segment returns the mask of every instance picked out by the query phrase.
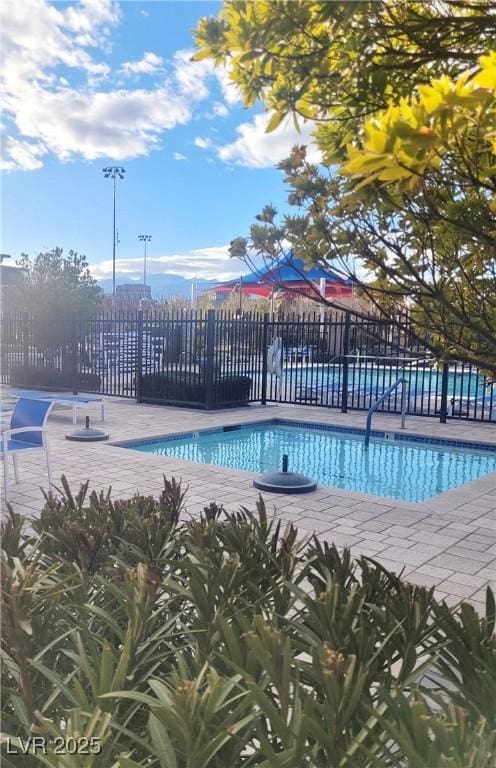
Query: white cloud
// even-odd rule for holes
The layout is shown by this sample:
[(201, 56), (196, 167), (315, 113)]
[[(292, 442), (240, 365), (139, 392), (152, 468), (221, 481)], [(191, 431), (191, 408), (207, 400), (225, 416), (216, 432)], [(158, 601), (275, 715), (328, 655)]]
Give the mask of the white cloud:
[(80, 0), (79, 4), (70, 6), (62, 12), (65, 17), (67, 29), (77, 34), (75, 40), (78, 45), (85, 46), (100, 46), (107, 42), (110, 35), (110, 27), (118, 22), (121, 16), (119, 4), (114, 0)]
[(209, 138), (196, 137), (194, 141), (194, 145), (202, 149), (206, 149), (210, 147), (212, 143), (211, 139)]
[(215, 102), (212, 106), (211, 111), (206, 112), (204, 116), (206, 118), (209, 120), (214, 120), (219, 117), (226, 117), (229, 113), (229, 109), (224, 103), (220, 102)]
[[(212, 61), (205, 59), (198, 61), (192, 61), (194, 50), (179, 50), (173, 57), (175, 76), (180, 85), (183, 92), (193, 94), (198, 101), (208, 96), (207, 82), (209, 78), (215, 78), (220, 86), (225, 101), (230, 105), (240, 104), (242, 100), (238, 86), (230, 80), (225, 68), (221, 66), (215, 66)], [(219, 116), (225, 116), (228, 111), (224, 104), (217, 102), (212, 110)]]
[[(126, 62), (122, 69), (129, 74), (157, 74), (163, 65), (162, 79), (151, 88), (110, 88), (112, 71), (104, 59), (109, 50), (111, 28), (120, 21), (120, 6), (115, 0), (82, 0), (77, 4), (59, 6), (44, 0), (4, 0), (1, 7), (2, 32), (0, 98), (7, 136), (4, 142), (3, 168), (7, 170), (32, 170), (41, 166), (45, 155), (52, 154), (64, 161), (79, 157), (88, 160), (103, 158), (120, 161), (144, 155), (161, 146), (161, 138), (164, 132), (193, 119), (196, 103), (209, 97), (210, 80), (224, 76), (209, 61), (191, 62), (192, 50), (177, 51), (168, 67), (158, 54), (147, 51), (139, 61)], [(79, 84), (74, 85), (74, 74)]]
[(163, 58), (152, 52), (146, 52), (140, 61), (124, 62), (120, 70), (127, 76), (136, 75), (147, 74), (149, 75), (163, 73), (163, 65), (164, 63)]
[(223, 117), (227, 116), (228, 112), (228, 110), (226, 106), (220, 102), (215, 102), (212, 109), (214, 115), (216, 116)]
[[(76, 5), (70, 6), (63, 12), (67, 19), (67, 26), (74, 31), (87, 33), (92, 36), (92, 41), (95, 42), (95, 30), (100, 30), (101, 24), (113, 24), (120, 20), (120, 10), (119, 3), (115, 0), (82, 0)], [(104, 34), (108, 34), (107, 33), (104, 27)]]
[(2, 162), (2, 166), (3, 170), (24, 170), (29, 171), (41, 168), (43, 164), (40, 158), (47, 151), (40, 145), (34, 144), (24, 141), (17, 140), (13, 137), (6, 137), (4, 141), (1, 154), (3, 158), (10, 158)]
[[(167, 274), (179, 275), (189, 279), (195, 277), (211, 280), (228, 280), (247, 272), (246, 266), (236, 259), (231, 259), (229, 255), (229, 245), (224, 245), (191, 250), (182, 253), (159, 256), (147, 257), (147, 270), (150, 275)], [(116, 259), (116, 271), (118, 275), (131, 279), (142, 274), (143, 264), (142, 258)], [(99, 280), (110, 278), (112, 274), (112, 260), (107, 260), (91, 266), (91, 271), (95, 278)]]
[[(104, 76), (109, 72), (108, 66), (95, 61), (83, 47), (100, 44), (108, 37), (108, 28), (101, 29), (99, 25), (116, 23), (119, 17), (119, 7), (109, 0), (98, 0), (94, 3), (82, 3), (77, 7), (69, 7), (63, 11), (43, 0), (25, 0), (21, 3), (16, 0), (4, 0), (1, 6), (2, 44), (1, 51), (2, 89), (12, 94), (29, 90), (30, 81), (41, 82), (49, 85), (53, 80), (52, 69), (60, 65), (72, 68), (78, 68), (90, 74)], [(79, 42), (83, 36), (85, 43)]]
[(180, 92), (187, 95), (196, 101), (202, 100), (208, 97), (209, 93), (207, 85), (207, 80), (213, 73), (213, 64), (207, 60), (196, 62), (191, 60), (194, 51), (189, 50), (179, 50), (174, 54), (173, 63), (174, 77), (179, 87)]
[(321, 155), (315, 144), (311, 135), (312, 125), (307, 123), (303, 125), (299, 133), (290, 119), (281, 124), (276, 130), (270, 133), (265, 132), (271, 114), (265, 113), (256, 115), (252, 122), (243, 123), (236, 128), (238, 138), (233, 142), (217, 149), (218, 156), (225, 162), (256, 168), (272, 167), (278, 162), (288, 156), (294, 144), (305, 144), (308, 148), (308, 157), (310, 161), (318, 163), (321, 159)]
[(232, 106), (242, 103), (242, 97), (238, 86), (230, 78), (226, 69), (220, 66), (215, 69), (215, 73), (219, 81), (225, 101)]
[(173, 158), (177, 161), (183, 161), (187, 159), (187, 157), (183, 154), (178, 152), (174, 152), (173, 154)]
[(51, 152), (63, 160), (68, 160), (76, 153), (89, 160), (105, 157), (122, 161), (129, 158), (146, 155), (158, 142), (161, 132), (187, 122), (192, 116), (186, 103), (176, 99), (167, 85), (153, 90), (122, 90), (87, 93), (68, 88), (51, 91), (37, 87), (32, 89), (30, 100), (17, 102), (16, 124), (22, 136), (37, 139), (39, 152)]

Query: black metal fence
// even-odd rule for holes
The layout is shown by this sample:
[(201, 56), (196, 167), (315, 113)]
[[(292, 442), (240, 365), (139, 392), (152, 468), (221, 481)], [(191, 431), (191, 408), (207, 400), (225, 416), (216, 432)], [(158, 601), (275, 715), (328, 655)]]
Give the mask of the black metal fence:
[[(405, 323), (401, 332), (395, 324), (375, 318), (364, 319), (345, 312), (322, 315), (276, 317), (211, 310), (204, 312), (156, 312), (118, 313), (86, 319), (76, 313), (50, 321), (22, 313), (2, 315), (1, 350), (1, 381), (18, 387), (64, 389), (133, 398), (143, 402), (211, 408), (243, 403), (280, 402), (321, 406), (349, 410), (365, 410), (399, 378), (406, 378), (408, 411), (412, 414), (482, 421), (496, 420), (496, 385), (493, 378), (474, 366), (454, 361), (438, 366)], [(386, 400), (380, 410), (399, 413), (401, 406), (401, 389), (396, 389)]]

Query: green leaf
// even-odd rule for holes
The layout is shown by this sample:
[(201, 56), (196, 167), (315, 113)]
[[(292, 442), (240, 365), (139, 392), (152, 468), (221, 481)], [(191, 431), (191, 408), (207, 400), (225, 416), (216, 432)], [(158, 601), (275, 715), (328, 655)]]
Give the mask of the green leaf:
[(62, 677), (38, 661), (32, 661), (31, 664), (34, 668), (50, 681), (60, 692), (64, 694), (68, 702), (69, 702), (74, 706), (79, 706), (79, 702)]
[(407, 178), (413, 175), (413, 172), (407, 168), (397, 166), (395, 167), (385, 168), (378, 176), (379, 180), (384, 181), (395, 181), (401, 179)]
[(100, 668), (99, 687), (98, 691), (99, 695), (108, 692), (112, 687), (112, 683), (114, 663), (112, 650), (108, 642), (104, 641)]
[(494, 593), (490, 586), (487, 586), (486, 591), (486, 614), (488, 625), (488, 633), (491, 637), (493, 635), (496, 618), (496, 603)]
[(275, 112), (269, 120), (265, 129), (265, 133), (270, 133), (277, 129), (278, 125), (279, 126), (286, 116), (284, 112)]
[(153, 744), (155, 748), (155, 752), (159, 758), (162, 768), (178, 768), (178, 764), (176, 758), (175, 751), (171, 742), (166, 728), (152, 712), (149, 718), (148, 726)]
[(101, 694), (98, 699), (105, 699), (109, 698), (118, 699), (128, 699), (146, 704), (148, 706), (157, 706), (157, 700), (149, 695), (139, 691), (126, 691), (123, 690), (119, 691), (113, 691), (105, 694)]

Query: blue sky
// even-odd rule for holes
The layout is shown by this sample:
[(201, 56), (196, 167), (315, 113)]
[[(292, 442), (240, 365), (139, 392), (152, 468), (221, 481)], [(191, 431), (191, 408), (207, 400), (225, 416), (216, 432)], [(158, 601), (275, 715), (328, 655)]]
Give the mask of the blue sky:
[(4, 0), (2, 7), (3, 48), (2, 205), (2, 251), (17, 257), (22, 251), (32, 254), (57, 246), (85, 253), (97, 278), (112, 277), (112, 183), (104, 178), (101, 170), (106, 164), (125, 166), (125, 179), (118, 182), (118, 278), (138, 279), (142, 268), (142, 244), (137, 241), (140, 233), (152, 234), (147, 271), (225, 280), (247, 270), (228, 258), (227, 247), (233, 237), (246, 234), (255, 216), (268, 201), (282, 208), (286, 196), (281, 174), (273, 167), (296, 142), (309, 144), (308, 130), (299, 136), (289, 122), (272, 135), (263, 132), (270, 116), (260, 106), (245, 110), (227, 72), (215, 69), (210, 62), (190, 62), (194, 46), (192, 31), (201, 16), (217, 14), (221, 4), (212, 2), (120, 2), (98, 0), (64, 3), (41, 0)]

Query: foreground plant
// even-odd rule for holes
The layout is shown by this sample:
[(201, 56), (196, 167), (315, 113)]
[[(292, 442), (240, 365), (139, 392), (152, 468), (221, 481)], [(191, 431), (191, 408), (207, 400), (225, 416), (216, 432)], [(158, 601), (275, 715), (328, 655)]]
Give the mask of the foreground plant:
[[(136, 496), (129, 500), (112, 501), (110, 492), (90, 493), (87, 483), (74, 495), (63, 477), (61, 497), (49, 496), (30, 533), (11, 509), (3, 529), (3, 576), (2, 607), (3, 765), (25, 768), (42, 765), (54, 768), (145, 768), (251, 768), (257, 766), (284, 768), (426, 768), (484, 768), (495, 765), (494, 711), (496, 656), (494, 598), (488, 590), (487, 615), (481, 618), (467, 603), (454, 611), (436, 600), (433, 591), (409, 584), (366, 557), (353, 561), (349, 552), (299, 538), (295, 529), (269, 518), (262, 498), (254, 511), (227, 512), (214, 503), (196, 520), (180, 521), (186, 498), (178, 482), (165, 480), (161, 498)], [(36, 749), (33, 737), (43, 737), (46, 750)]]

